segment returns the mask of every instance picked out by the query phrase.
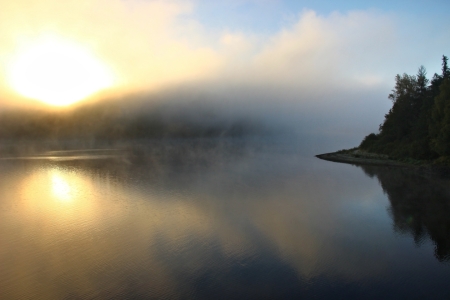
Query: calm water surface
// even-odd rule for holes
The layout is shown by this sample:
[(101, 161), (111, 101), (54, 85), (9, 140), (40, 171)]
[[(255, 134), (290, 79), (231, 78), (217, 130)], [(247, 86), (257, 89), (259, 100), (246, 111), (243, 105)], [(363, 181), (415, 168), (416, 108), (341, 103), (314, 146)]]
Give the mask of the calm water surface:
[(174, 141), (150, 144), (123, 151), (79, 151), (46, 153), (39, 156), (0, 160), (0, 299), (271, 299), (275, 298), (342, 299), (360, 298), (371, 299), (450, 299), (450, 181), (444, 178), (419, 176), (403, 170), (378, 167), (362, 167), (321, 161), (287, 143), (237, 140), (229, 141)]

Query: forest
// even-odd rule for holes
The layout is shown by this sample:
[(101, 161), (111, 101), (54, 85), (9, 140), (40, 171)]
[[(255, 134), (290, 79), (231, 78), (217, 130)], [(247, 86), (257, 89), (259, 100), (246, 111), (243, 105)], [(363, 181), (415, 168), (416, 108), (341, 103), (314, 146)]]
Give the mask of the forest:
[(427, 79), (427, 71), (422, 65), (416, 75), (396, 75), (394, 88), (389, 96), (393, 103), (392, 107), (386, 115), (384, 121), (379, 127), (379, 132), (367, 135), (358, 148), (369, 152), (388, 155), (391, 159), (417, 161), (432, 161), (446, 164), (450, 164), (450, 71), (447, 57), (443, 54), (442, 61), (442, 73), (433, 75), (431, 80)]

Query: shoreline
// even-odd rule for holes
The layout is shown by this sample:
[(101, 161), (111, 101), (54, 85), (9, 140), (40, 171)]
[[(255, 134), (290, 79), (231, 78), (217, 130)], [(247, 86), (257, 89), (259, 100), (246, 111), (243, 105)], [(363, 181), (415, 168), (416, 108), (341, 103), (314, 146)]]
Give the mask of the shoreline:
[(379, 158), (359, 157), (354, 154), (350, 153), (333, 152), (331, 153), (327, 153), (321, 154), (314, 156), (320, 159), (329, 161), (334, 162), (352, 164), (369, 165), (384, 166), (407, 167), (420, 167), (418, 166), (404, 163), (384, 158)]
[(335, 152), (320, 154), (314, 156), (320, 159), (333, 162), (355, 165), (367, 165), (385, 167), (391, 167), (408, 169), (424, 175), (436, 175), (450, 177), (450, 167), (448, 166), (435, 165), (430, 163), (424, 163), (419, 165), (402, 162), (390, 159), (387, 156), (364, 152), (357, 149), (350, 150), (343, 150)]

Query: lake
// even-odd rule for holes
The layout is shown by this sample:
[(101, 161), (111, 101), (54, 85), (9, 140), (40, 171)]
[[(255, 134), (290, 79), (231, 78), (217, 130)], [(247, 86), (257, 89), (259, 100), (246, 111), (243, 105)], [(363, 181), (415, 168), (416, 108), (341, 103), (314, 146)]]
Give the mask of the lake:
[(87, 151), (56, 151), (18, 157), (3, 157), (0, 162), (0, 295), (2, 299), (348, 299), (450, 299), (450, 179), (434, 176), (424, 176), (402, 169), (369, 166), (365, 167), (322, 161), (292, 142), (262, 139), (236, 139), (151, 141), (115, 149), (91, 149)]

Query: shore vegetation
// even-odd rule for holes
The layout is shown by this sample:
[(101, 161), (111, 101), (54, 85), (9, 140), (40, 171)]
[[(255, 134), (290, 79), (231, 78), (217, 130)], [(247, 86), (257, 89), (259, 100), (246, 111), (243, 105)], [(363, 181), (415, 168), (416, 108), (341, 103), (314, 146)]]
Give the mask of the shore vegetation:
[(384, 121), (379, 127), (379, 132), (367, 135), (359, 145), (358, 150), (381, 155), (385, 155), (391, 159), (417, 164), (425, 162), (446, 165), (450, 165), (450, 70), (448, 64), (448, 58), (444, 55), (442, 59), (442, 74), (434, 74), (431, 80), (427, 79), (426, 67), (420, 66), (416, 75), (400, 74), (396, 75), (394, 88), (389, 96), (393, 103), (392, 107), (386, 115)]

